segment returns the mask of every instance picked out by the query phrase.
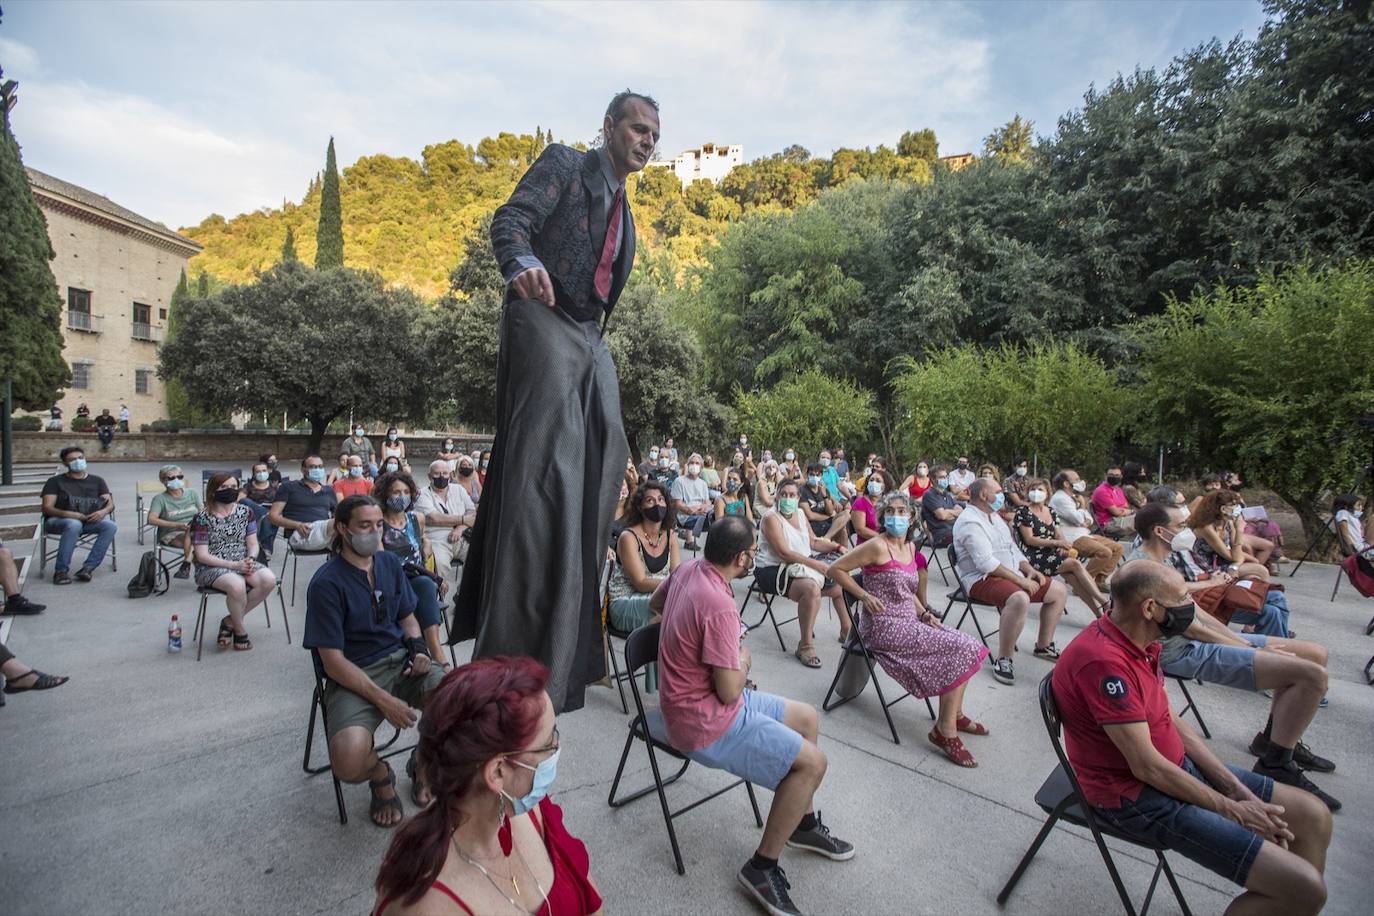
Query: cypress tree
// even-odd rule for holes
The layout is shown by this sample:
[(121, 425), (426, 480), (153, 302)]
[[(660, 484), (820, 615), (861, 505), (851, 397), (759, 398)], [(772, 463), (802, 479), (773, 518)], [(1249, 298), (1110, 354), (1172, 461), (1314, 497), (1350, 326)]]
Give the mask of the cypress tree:
[(203, 270), (198, 277), (197, 297), (203, 299), (209, 297), (209, 289), (208, 274)]
[(326, 166), (321, 191), (319, 224), (317, 234), (317, 247), (315, 267), (320, 270), (343, 266), (344, 256), (339, 178), (336, 163), (334, 144), (331, 136), (327, 150)]
[[(186, 392), (177, 378), (165, 378), (165, 404), (168, 417), (177, 423), (190, 425), (192, 421), (192, 412)], [(190, 295), (190, 288), (185, 268), (183, 268), (177, 285), (169, 302), (168, 313), (164, 344), (170, 343), (175, 337), (181, 310)]]
[(70, 379), (70, 371), (62, 356), (62, 303), (49, 262), (54, 258), (45, 218), (35, 202), (18, 145), (11, 132), (5, 98), (0, 95), (0, 329), (0, 380), (11, 378), (16, 406), (30, 410), (44, 410), (51, 406)]
[(298, 259), (295, 244), (293, 227), (288, 226), (280, 260), (285, 263), (296, 262)]

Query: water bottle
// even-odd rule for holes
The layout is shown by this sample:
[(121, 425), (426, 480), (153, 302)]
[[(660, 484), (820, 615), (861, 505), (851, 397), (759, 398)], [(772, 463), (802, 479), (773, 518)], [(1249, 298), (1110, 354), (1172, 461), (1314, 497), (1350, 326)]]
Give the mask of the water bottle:
[(170, 653), (177, 653), (181, 651), (182, 647), (182, 630), (178, 619), (178, 615), (172, 614), (168, 629), (168, 646), (167, 651)]

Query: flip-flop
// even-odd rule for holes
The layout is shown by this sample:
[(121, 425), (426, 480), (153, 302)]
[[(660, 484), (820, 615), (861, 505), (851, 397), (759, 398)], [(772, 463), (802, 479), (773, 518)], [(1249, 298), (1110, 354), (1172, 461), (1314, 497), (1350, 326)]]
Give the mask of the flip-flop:
[[(54, 676), (33, 669), (12, 678), (8, 678), (4, 690), (5, 694), (15, 694), (32, 690), (45, 690), (54, 688), (66, 683), (70, 678), (66, 676)], [(24, 687), (14, 686), (13, 682), (31, 675), (36, 675), (34, 683)]]
[(794, 652), (794, 656), (805, 666), (809, 668), (821, 668), (822, 662), (816, 654), (813, 647), (807, 646), (799, 646)]
[(989, 730), (983, 724), (970, 719), (965, 715), (960, 714), (956, 722), (956, 727), (957, 731), (978, 736), (985, 736), (989, 734)]

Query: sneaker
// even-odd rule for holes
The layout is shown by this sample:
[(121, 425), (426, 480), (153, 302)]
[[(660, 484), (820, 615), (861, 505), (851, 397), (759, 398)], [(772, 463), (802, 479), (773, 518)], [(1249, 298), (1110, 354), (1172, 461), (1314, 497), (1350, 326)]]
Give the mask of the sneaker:
[(753, 867), (752, 863), (746, 863), (738, 874), (738, 880), (750, 893), (766, 911), (774, 916), (800, 916), (800, 912), (792, 901), (788, 893), (790, 885), (781, 866), (776, 866), (765, 871)]
[(994, 678), (1003, 684), (1012, 685), (1014, 682), (1013, 664), (1011, 658), (999, 658), (994, 661), (993, 672)]
[(1060, 654), (1053, 640), (1051, 643), (1044, 647), (1036, 647), (1033, 654), (1037, 657), (1053, 660), (1057, 660)]
[(183, 562), (174, 575), (174, 578), (179, 579), (189, 579), (191, 572), (191, 564)]
[(37, 614), (45, 610), (45, 605), (37, 604), (30, 601), (22, 595), (14, 595), (6, 598), (3, 611), (4, 614), (19, 615), (30, 615)]
[(1268, 767), (1259, 759), (1252, 769), (1255, 773), (1269, 777), (1276, 782), (1302, 789), (1316, 796), (1334, 813), (1340, 810), (1342, 803), (1323, 791), (1308, 779), (1302, 769), (1294, 761), (1283, 767)]
[(78, 581), (83, 582), (90, 582), (93, 576), (93, 569), (84, 566), (78, 570), (74, 577)]
[[(1331, 761), (1311, 751), (1310, 747), (1299, 740), (1294, 750), (1293, 761), (1299, 767), (1304, 770), (1326, 773), (1334, 772), (1336, 765)], [(1270, 741), (1263, 733), (1258, 733), (1249, 745), (1249, 753), (1261, 758), (1269, 751)]]
[(54, 585), (62, 585), (71, 584), (73, 580), (71, 574), (65, 570), (53, 572), (52, 581)]
[(816, 824), (814, 828), (804, 831), (798, 829), (793, 832), (786, 842), (787, 847), (814, 852), (836, 861), (846, 861), (854, 856), (854, 845), (832, 836), (828, 828), (822, 822), (820, 812), (816, 810), (815, 815)]

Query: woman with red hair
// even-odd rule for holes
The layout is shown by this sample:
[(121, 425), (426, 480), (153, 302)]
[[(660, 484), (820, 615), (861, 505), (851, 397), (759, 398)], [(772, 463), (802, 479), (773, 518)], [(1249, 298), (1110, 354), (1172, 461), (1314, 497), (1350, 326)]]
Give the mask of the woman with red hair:
[(553, 707), (546, 690), (548, 670), (526, 657), (495, 657), (476, 661), (451, 671), (431, 695), (419, 724), (418, 766), (434, 801), (397, 832), (376, 878), (378, 901), (373, 916), (442, 913), (466, 914), (511, 913), (570, 916), (601, 913), (602, 900), (589, 875), (589, 860), (583, 843), (564, 830), (561, 808), (546, 796), (555, 776), (560, 744)]

